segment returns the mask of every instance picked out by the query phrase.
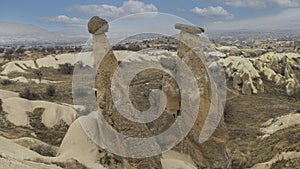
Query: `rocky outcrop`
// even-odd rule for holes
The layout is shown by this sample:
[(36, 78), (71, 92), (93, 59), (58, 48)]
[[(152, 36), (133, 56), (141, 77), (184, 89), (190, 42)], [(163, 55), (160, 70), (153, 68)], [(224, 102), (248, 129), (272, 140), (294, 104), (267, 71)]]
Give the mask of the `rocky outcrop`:
[(59, 149), (57, 156), (57, 158), (63, 161), (66, 161), (70, 159), (75, 159), (89, 168), (94, 169), (104, 169), (104, 168), (100, 163), (99, 165), (99, 160), (101, 160), (101, 154), (100, 154), (98, 145), (93, 142), (86, 134), (80, 123), (80, 121), (84, 121), (86, 120), (90, 121), (88, 123), (92, 125), (94, 124), (93, 118), (85, 117), (80, 117), (80, 120), (76, 120), (70, 127)]
[(235, 56), (231, 56), (224, 59), (221, 59), (219, 62), (224, 66), (227, 77), (232, 78), (233, 80), (233, 88), (238, 89), (236, 90), (241, 90), (243, 94), (250, 94), (254, 93), (255, 95), (258, 91), (259, 87), (261, 92), (262, 90), (263, 92), (262, 87), (263, 84), (257, 82), (261, 82), (261, 77), (260, 79), (259, 71), (255, 69), (255, 68), (248, 58), (244, 58)]
[(99, 16), (95, 16), (91, 18), (88, 23), (88, 29), (89, 33), (94, 34), (102, 34), (106, 32), (108, 32), (108, 23), (107, 21), (103, 19), (98, 17)]
[[(2, 66), (3, 70), (0, 74), (3, 75), (7, 75), (13, 72), (17, 72), (24, 73), (28, 72), (28, 69), (38, 69), (44, 67), (57, 69), (59, 68), (61, 64), (65, 64), (68, 63), (72, 65), (76, 64), (78, 60), (78, 55), (76, 54), (71, 53), (67, 53), (65, 54), (59, 54), (54, 56), (52, 55), (45, 56), (45, 57), (34, 60), (20, 61), (15, 61), (9, 62)], [(91, 62), (91, 58), (89, 58), (90, 54), (90, 52), (84, 52), (79, 54), (81, 55), (80, 56), (86, 58), (81, 60), (83, 66), (88, 66), (92, 67), (93, 66), (89, 63)]]
[(41, 163), (41, 161), (45, 158), (39, 154), (28, 149), (10, 140), (3, 137), (0, 137), (0, 155), (0, 168), (4, 168), (17, 169), (21, 168), (24, 169), (30, 169), (34, 168), (39, 169), (60, 169), (62, 168), (58, 166), (53, 164), (47, 163), (49, 164)]
[[(227, 136), (224, 123), (222, 116), (222, 100), (217, 100), (212, 104), (210, 91), (217, 88), (215, 82), (208, 80), (210, 79), (205, 66), (201, 60), (204, 56), (198, 56), (199, 52), (203, 54), (202, 49), (197, 49), (196, 53), (194, 48), (201, 46), (201, 38), (198, 34), (204, 31), (202, 28), (179, 24), (175, 27), (181, 29), (179, 41), (181, 41), (178, 47), (178, 56), (190, 69), (196, 80), (195, 81), (198, 88), (186, 89), (187, 93), (182, 93), (180, 85), (192, 83), (189, 81), (176, 81), (176, 77), (160, 70), (154, 69), (139, 72), (130, 82), (128, 89), (130, 91), (121, 90), (122, 97), (118, 100), (114, 100), (112, 90), (116, 90), (112, 86), (113, 82), (122, 87), (127, 85), (124, 80), (114, 79), (118, 66), (122, 68), (126, 67), (129, 63), (133, 63), (138, 66), (147, 63), (159, 62), (160, 67), (170, 71), (180, 71), (178, 64), (174, 56), (157, 52), (140, 53), (137, 55), (132, 54), (127, 59), (119, 60), (115, 57), (105, 34), (109, 26), (103, 28), (107, 23), (99, 17), (93, 17), (89, 23), (89, 32), (93, 34), (93, 54), (95, 62), (94, 67), (97, 71), (95, 89), (99, 110), (89, 115), (94, 118), (80, 117), (78, 120), (87, 136), (96, 144), (89, 144), (95, 153), (94, 157), (99, 157), (100, 165), (110, 168), (113, 166), (118, 167), (122, 166), (125, 168), (160, 168), (170, 164), (170, 160), (159, 154), (153, 156), (147, 157), (147, 155), (165, 148), (160, 142), (167, 141), (171, 142), (177, 139), (174, 138), (183, 130), (179, 129), (175, 136), (168, 137), (167, 140), (157, 140), (148, 144), (139, 145), (129, 141), (130, 137), (145, 138), (149, 138), (157, 135), (171, 128), (173, 123), (182, 118), (188, 122), (196, 122), (186, 125), (192, 128), (185, 138), (172, 149), (183, 156), (187, 156), (192, 163), (183, 168), (195, 168), (199, 167), (216, 168), (228, 168), (230, 165), (230, 159), (226, 151)], [(152, 90), (163, 90), (167, 101), (165, 108), (157, 119), (150, 122), (142, 123), (130, 120), (124, 117), (130, 113), (123, 115), (116, 107), (118, 102), (130, 98), (130, 102), (123, 105), (126, 113), (126, 106), (132, 104), (135, 109), (141, 112), (146, 111), (154, 104), (163, 104), (163, 102), (151, 98), (156, 97)], [(192, 113), (190, 112), (183, 112), (183, 106), (189, 102), (194, 102), (199, 105), (198, 116), (194, 117), (184, 113)], [(67, 134), (60, 149), (60, 154), (75, 154), (75, 152), (68, 153), (67, 140), (72, 140), (71, 135)], [(108, 134), (110, 129), (105, 126), (102, 121), (96, 119), (102, 115), (107, 124), (112, 127), (117, 132), (127, 136), (124, 138), (116, 134)], [(113, 145), (124, 157), (120, 157), (109, 152), (109, 146)], [(144, 158), (131, 158), (127, 156), (129, 154), (138, 154)], [(216, 116), (208, 117), (211, 109), (217, 111)], [(120, 77), (136, 73), (131, 69), (126, 69), (126, 75)], [(101, 160), (101, 158), (110, 159), (109, 161), (113, 161), (112, 166), (108, 165), (106, 160)], [(200, 93), (201, 101), (197, 102), (196, 95)], [(74, 126), (79, 125), (71, 125), (69, 131), (74, 132)], [(182, 98), (182, 95), (190, 97), (190, 100)], [(205, 135), (199, 139), (200, 134)], [(183, 161), (179, 164), (185, 166)], [(95, 146), (94, 145), (98, 146), (98, 153)], [(214, 69), (213, 64), (210, 69)], [(142, 152), (140, 147), (144, 147)]]
[(269, 52), (261, 55), (257, 57), (248, 58), (241, 56), (229, 56), (218, 61), (223, 65), (226, 72), (228, 78), (232, 78), (233, 82), (233, 88), (238, 90), (242, 90), (242, 94), (256, 94), (259, 92), (264, 92), (265, 88), (262, 79), (272, 82), (277, 86), (281, 86), (285, 87), (288, 96), (294, 96), (297, 90), (300, 86), (296, 75), (294, 70), (299, 69), (300, 65), (300, 55), (295, 53), (279, 53)]
[(41, 115), (41, 121), (45, 126), (50, 128), (63, 122), (69, 125), (76, 119), (76, 111), (73, 109), (67, 106), (61, 105), (54, 103), (43, 101), (32, 101), (25, 99), (17, 97), (9, 97), (11, 98), (2, 99), (2, 105), (3, 109), (7, 114), (7, 120), (16, 125), (17, 126), (29, 126), (30, 124), (30, 120), (28, 112), (34, 112), (36, 108), (37, 109), (42, 108), (43, 110), (42, 114)]
[[(211, 136), (203, 144), (199, 143), (199, 134), (203, 129), (206, 133), (207, 128), (204, 127), (205, 121), (219, 121), (216, 119), (209, 119), (209, 112), (212, 106), (215, 106), (221, 108), (214, 111), (221, 111), (222, 104), (217, 103), (217, 102), (213, 105), (210, 103), (214, 97), (214, 88), (210, 85), (217, 83), (211, 78), (218, 75), (215, 71), (214, 73), (212, 63), (204, 61), (209, 60), (203, 52), (203, 48), (205, 47), (205, 39), (201, 36), (187, 32), (183, 29), (180, 34), (179, 39), (178, 52), (178, 56), (190, 67), (192, 72), (196, 79), (199, 87), (199, 91), (201, 98), (199, 112), (198, 116), (192, 130), (188, 136), (188, 139), (185, 139), (182, 143), (185, 150), (183, 153), (189, 154), (196, 163), (197, 165), (201, 166), (203, 165), (209, 168), (227, 168), (230, 164), (230, 159), (226, 151), (227, 136), (225, 126), (223, 119), (220, 122), (218, 126)], [(217, 112), (218, 117), (223, 116), (223, 112)], [(209, 78), (208, 70), (212, 71)], [(193, 149), (192, 153), (188, 151)], [(218, 94), (222, 95), (222, 93), (218, 93)], [(210, 126), (214, 126), (211, 123)], [(195, 145), (191, 145), (192, 142)]]

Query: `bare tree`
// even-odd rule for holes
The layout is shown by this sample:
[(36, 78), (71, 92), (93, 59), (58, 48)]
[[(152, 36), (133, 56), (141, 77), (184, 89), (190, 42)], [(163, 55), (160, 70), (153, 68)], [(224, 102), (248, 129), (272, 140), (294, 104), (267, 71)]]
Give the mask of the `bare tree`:
[(40, 85), (41, 83), (41, 79), (42, 81), (43, 74), (41, 70), (37, 70), (36, 69), (35, 74), (39, 80)]

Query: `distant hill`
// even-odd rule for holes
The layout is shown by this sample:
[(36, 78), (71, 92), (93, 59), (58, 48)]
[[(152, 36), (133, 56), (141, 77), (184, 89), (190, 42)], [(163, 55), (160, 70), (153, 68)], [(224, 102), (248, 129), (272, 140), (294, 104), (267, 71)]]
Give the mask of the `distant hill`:
[(271, 38), (282, 40), (290, 40), (298, 38), (300, 38), (300, 30), (267, 30), (263, 31), (243, 30), (235, 30), (221, 31), (208, 30), (206, 33), (211, 40), (221, 41), (232, 40), (243, 40), (247, 39), (260, 40)]
[[(284, 16), (287, 12), (281, 15), (279, 19), (270, 19), (269, 25), (262, 24), (263, 20), (261, 19), (257, 21), (253, 20), (227, 22), (221, 23), (216, 23), (204, 26), (205, 32), (211, 40), (222, 41), (234, 40), (257, 39), (275, 38), (276, 39), (293, 39), (300, 38), (300, 29), (296, 29), (300, 27), (298, 16), (288, 17)], [(57, 31), (50, 31), (31, 24), (24, 24), (5, 22), (0, 22), (0, 45), (41, 45), (54, 44), (58, 45), (63, 44), (84, 44), (89, 39), (90, 35), (86, 29), (68, 29)], [(116, 45), (129, 43), (140, 42), (147, 40), (157, 39), (165, 37), (164, 35), (152, 33), (148, 33), (138, 34), (133, 36), (125, 37), (121, 34), (124, 39), (120, 38), (120, 34), (115, 35), (108, 31), (107, 35), (112, 45)], [(289, 28), (279, 22), (283, 18), (290, 23), (294, 23)], [(264, 25), (266, 29), (259, 28), (260, 25)], [(176, 35), (172, 36), (176, 38)]]
[(119, 42), (116, 43), (119, 44), (132, 43), (135, 42), (141, 42), (145, 40), (149, 40), (165, 37), (165, 35), (158, 34), (152, 33), (142, 33), (144, 34), (140, 34), (128, 37), (126, 39), (122, 40)]
[(46, 30), (31, 24), (22, 24), (14, 23), (4, 22), (0, 22), (0, 35), (34, 35), (32, 34), (41, 35), (47, 35), (49, 32)]
[(89, 37), (88, 33), (84, 30), (72, 30), (54, 31), (52, 32), (31, 24), (23, 24), (4, 22), (0, 22), (0, 45), (20, 45), (24, 44), (28, 45), (35, 44), (49, 44), (53, 43), (57, 44), (62, 43), (62, 44), (67, 43), (82, 43), (86, 41)]

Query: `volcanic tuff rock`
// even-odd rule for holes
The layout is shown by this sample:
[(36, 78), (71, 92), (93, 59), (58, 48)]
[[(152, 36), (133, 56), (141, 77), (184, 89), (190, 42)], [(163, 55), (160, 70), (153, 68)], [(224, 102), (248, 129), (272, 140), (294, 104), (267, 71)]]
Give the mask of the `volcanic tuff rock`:
[(88, 29), (89, 33), (94, 34), (100, 34), (108, 31), (108, 22), (106, 20), (102, 19), (97, 16), (93, 16), (95, 17), (92, 17), (88, 23)]
[(296, 93), (300, 86), (298, 78), (294, 70), (299, 70), (300, 66), (300, 55), (296, 53), (280, 53), (268, 52), (259, 56), (250, 58), (245, 56), (228, 56), (217, 61), (223, 66), (226, 72), (228, 78), (233, 78), (233, 88), (240, 90), (242, 89), (242, 94), (256, 94), (259, 92), (264, 92), (265, 89), (263, 80), (273, 82), (277, 86), (282, 86), (286, 88), (286, 92), (288, 96), (295, 96)]
[[(112, 79), (117, 68), (122, 63), (118, 62), (111, 49), (103, 30), (98, 33), (97, 28), (101, 29), (105, 22), (98, 18), (93, 17), (90, 22), (89, 27), (90, 32), (93, 33), (93, 48), (94, 56), (103, 57), (102, 62), (97, 65), (97, 75), (96, 79), (97, 99), (102, 114), (107, 122), (118, 132), (128, 136), (146, 138), (158, 134), (167, 129), (173, 124), (179, 114), (181, 102), (180, 97), (180, 92), (175, 80), (170, 75), (158, 70), (149, 70), (140, 72), (131, 82), (130, 87), (130, 92), (129, 96), (133, 104), (138, 110), (143, 111), (147, 110), (150, 105), (148, 100), (150, 89), (162, 89), (166, 94), (168, 103), (165, 110), (159, 119), (153, 121), (148, 123), (139, 123), (133, 122), (123, 117), (116, 109), (112, 98), (111, 89)], [(199, 134), (202, 129), (210, 107), (210, 84), (207, 72), (201, 60), (192, 49), (196, 45), (201, 46), (201, 37), (195, 33), (202, 33), (204, 31), (197, 27), (201, 32), (189, 31), (183, 29), (180, 35), (181, 39), (185, 43), (180, 43), (178, 55), (191, 69), (200, 88), (198, 89), (201, 96), (199, 114), (191, 131), (186, 138), (173, 148), (176, 151), (190, 156), (197, 166), (205, 166), (211, 168), (227, 168), (230, 162), (230, 160), (226, 152), (226, 148), (227, 136), (223, 119), (211, 138), (202, 144), (199, 143)], [(132, 168), (162, 168), (160, 161), (160, 156), (150, 157), (152, 158), (137, 159), (123, 158), (123, 163)], [(172, 63), (165, 59), (161, 59), (162, 65), (166, 67), (173, 67)], [(135, 151), (135, 144), (128, 150), (122, 151)], [(95, 58), (96, 64), (99, 58)], [(190, 31), (193, 27), (189, 26)], [(223, 111), (218, 114), (222, 115)], [(141, 153), (148, 153), (146, 152), (138, 152)]]

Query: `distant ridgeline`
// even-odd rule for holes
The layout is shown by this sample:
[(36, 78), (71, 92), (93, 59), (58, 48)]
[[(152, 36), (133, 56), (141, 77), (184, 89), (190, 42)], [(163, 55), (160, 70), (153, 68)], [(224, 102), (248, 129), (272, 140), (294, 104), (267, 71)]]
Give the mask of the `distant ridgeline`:
[(242, 29), (244, 30), (226, 31), (213, 31), (207, 30), (207, 33), (206, 33), (211, 40), (220, 41), (218, 42), (223, 42), (235, 40), (239, 40), (241, 41), (249, 39), (256, 40), (264, 40), (270, 38), (281, 40), (291, 40), (295, 39), (300, 38), (300, 31), (298, 30), (292, 30), (286, 31), (282, 30), (276, 31), (269, 30), (271, 31), (258, 31), (246, 30)]
[(144, 34), (135, 35), (127, 38), (119, 42), (115, 45), (113, 46), (113, 50), (126, 50), (137, 51), (150, 48), (157, 49), (162, 49), (166, 50), (175, 51), (177, 50), (178, 41), (175, 36), (166, 36), (159, 34), (148, 33), (144, 33)]

